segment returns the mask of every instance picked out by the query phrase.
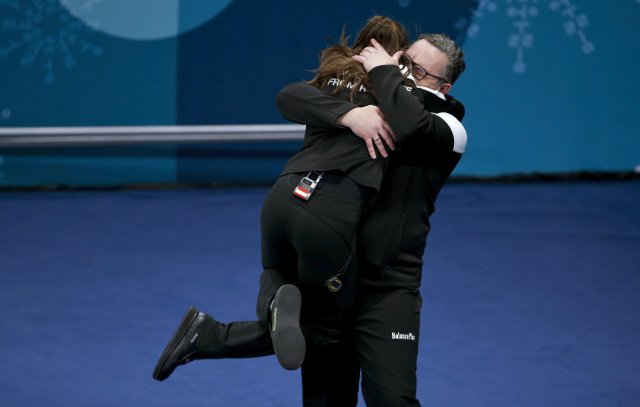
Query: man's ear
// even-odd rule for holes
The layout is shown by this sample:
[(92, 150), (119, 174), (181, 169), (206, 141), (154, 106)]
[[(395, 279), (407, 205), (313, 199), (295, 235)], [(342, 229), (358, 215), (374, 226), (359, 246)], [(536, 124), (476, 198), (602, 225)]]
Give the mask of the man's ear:
[(450, 90), (452, 86), (450, 83), (445, 83), (438, 89), (441, 93), (446, 94), (450, 91)]

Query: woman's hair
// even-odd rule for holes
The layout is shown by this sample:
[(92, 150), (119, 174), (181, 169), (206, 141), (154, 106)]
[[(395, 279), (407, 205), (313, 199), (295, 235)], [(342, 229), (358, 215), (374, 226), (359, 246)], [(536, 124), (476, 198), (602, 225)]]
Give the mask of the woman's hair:
[(361, 30), (352, 46), (347, 45), (348, 40), (343, 29), (339, 43), (330, 46), (320, 53), (320, 65), (315, 71), (316, 75), (309, 83), (319, 88), (323, 88), (332, 77), (342, 81), (332, 93), (336, 93), (351, 83), (353, 87), (350, 94), (352, 100), (362, 84), (371, 91), (371, 84), (362, 64), (352, 59), (352, 56), (359, 54), (364, 48), (370, 45), (373, 37), (391, 55), (400, 50), (406, 49), (408, 45), (408, 36), (405, 27), (388, 17), (382, 16), (373, 16)]

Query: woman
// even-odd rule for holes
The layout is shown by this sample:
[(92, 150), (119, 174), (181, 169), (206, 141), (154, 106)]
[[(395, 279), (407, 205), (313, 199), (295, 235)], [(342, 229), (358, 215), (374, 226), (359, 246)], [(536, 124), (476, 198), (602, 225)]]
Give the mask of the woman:
[[(339, 341), (341, 329), (339, 323), (344, 309), (349, 307), (355, 288), (355, 274), (352, 270), (358, 222), (361, 214), (381, 186), (386, 160), (372, 160), (362, 141), (348, 129), (327, 129), (307, 126), (302, 150), (288, 161), (280, 177), (271, 189), (263, 205), (261, 217), (263, 271), (258, 306), (258, 315), (265, 320), (271, 312), (272, 337), (274, 349), (282, 365), (287, 368), (300, 366), (304, 357), (304, 341), (296, 322), (299, 303), (295, 288), (283, 286), (288, 283), (297, 285), (302, 293), (302, 323), (307, 340), (321, 344)], [(349, 47), (343, 32), (339, 43), (322, 51), (320, 65), (310, 83), (328, 93), (351, 100), (356, 106), (377, 105), (369, 79), (361, 64), (351, 57), (358, 55), (375, 38), (390, 55), (402, 50), (408, 45), (408, 37), (404, 27), (386, 16), (374, 16), (361, 30), (353, 45)], [(278, 306), (282, 308), (280, 327), (277, 320)], [(277, 104), (288, 102), (277, 98)], [(283, 313), (291, 317), (285, 319)]]
[[(281, 365), (287, 369), (297, 369), (303, 363), (306, 347), (305, 336), (312, 343), (322, 345), (339, 340), (341, 313), (353, 301), (355, 286), (355, 273), (350, 271), (359, 217), (369, 201), (379, 189), (385, 164), (384, 160), (372, 160), (360, 140), (349, 129), (333, 130), (308, 126), (302, 150), (291, 158), (266, 198), (261, 212), (262, 270), (257, 308), (260, 321), (221, 323), (194, 308), (189, 309), (156, 365), (153, 375), (156, 380), (164, 380), (180, 365), (196, 359), (263, 356), (275, 352)], [(387, 17), (375, 16), (368, 21), (350, 48), (343, 32), (340, 42), (322, 51), (320, 64), (311, 83), (327, 92), (346, 98), (361, 106), (375, 104), (375, 93), (361, 64), (351, 59), (375, 39), (392, 55), (408, 45), (408, 36), (403, 26)], [(301, 307), (301, 293), (305, 300)]]

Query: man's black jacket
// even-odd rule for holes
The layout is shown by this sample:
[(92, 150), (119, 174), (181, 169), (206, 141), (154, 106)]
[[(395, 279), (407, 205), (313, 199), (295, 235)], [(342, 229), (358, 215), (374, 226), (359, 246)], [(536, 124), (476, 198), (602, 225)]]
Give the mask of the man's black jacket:
[[(361, 221), (358, 246), (358, 270), (362, 284), (384, 287), (397, 287), (418, 288), (421, 281), (424, 249), (430, 228), (429, 216), (435, 211), (435, 201), (441, 189), (460, 159), (466, 143), (466, 132), (461, 142), (459, 135), (462, 127), (458, 122), (464, 115), (464, 106), (451, 96), (444, 100), (432, 93), (422, 90), (418, 91), (423, 103), (416, 96), (416, 90), (406, 87), (403, 78), (396, 66), (386, 65), (372, 69), (369, 74), (379, 106), (398, 139), (398, 148), (391, 154), (385, 176), (377, 198), (373, 205), (364, 215)], [(356, 106), (348, 101), (331, 96), (306, 83), (296, 83), (287, 86), (281, 90), (276, 99), (280, 112), (289, 120), (308, 125), (327, 128), (339, 127), (336, 123), (338, 118)]]

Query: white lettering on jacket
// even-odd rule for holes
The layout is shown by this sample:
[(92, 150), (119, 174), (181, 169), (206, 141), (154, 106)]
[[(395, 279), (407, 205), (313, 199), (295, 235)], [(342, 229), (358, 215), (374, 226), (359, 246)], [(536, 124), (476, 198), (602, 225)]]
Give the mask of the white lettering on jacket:
[(415, 341), (415, 335), (411, 333), (406, 333), (392, 332), (391, 335), (391, 339), (396, 340), (408, 340)]

